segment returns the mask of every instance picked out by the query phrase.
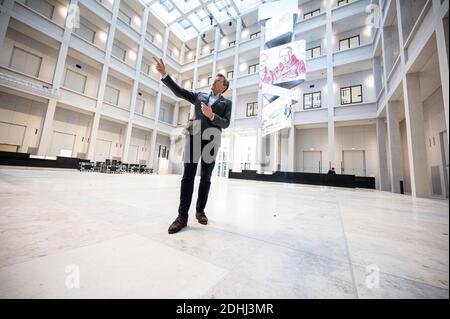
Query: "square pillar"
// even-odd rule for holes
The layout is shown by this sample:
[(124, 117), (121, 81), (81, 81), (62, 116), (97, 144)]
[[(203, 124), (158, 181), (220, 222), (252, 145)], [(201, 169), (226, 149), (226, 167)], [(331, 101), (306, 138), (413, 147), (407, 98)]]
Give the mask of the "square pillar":
[(400, 193), (400, 181), (403, 180), (403, 161), (402, 144), (400, 132), (399, 117), (399, 109), (404, 106), (399, 102), (393, 102), (389, 101), (386, 106), (387, 122), (388, 144), (389, 151), (389, 155), (387, 159), (390, 175), (390, 187), (391, 191), (396, 193)]
[(378, 154), (379, 170), (379, 174), (378, 181), (379, 189), (385, 191), (390, 191), (390, 185), (388, 169), (386, 150), (386, 126), (384, 118), (377, 118), (376, 121), (377, 146)]
[(420, 91), (420, 73), (415, 73), (411, 74), (406, 74), (403, 79), (403, 88), (405, 103), (405, 112), (408, 150), (410, 169), (412, 197), (431, 197), (431, 192), (430, 181), (429, 174), (430, 176), (426, 151), (425, 134), (424, 125), (423, 106)]

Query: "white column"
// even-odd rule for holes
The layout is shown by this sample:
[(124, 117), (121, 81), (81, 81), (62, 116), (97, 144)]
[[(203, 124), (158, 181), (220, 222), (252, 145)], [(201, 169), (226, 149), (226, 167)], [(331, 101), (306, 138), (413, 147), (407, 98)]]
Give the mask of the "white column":
[(213, 58), (212, 71), (211, 75), (214, 79), (214, 77), (217, 73), (217, 56), (219, 47), (220, 35), (220, 29), (218, 25), (215, 28), (215, 36), (214, 51)]
[(390, 191), (390, 186), (388, 170), (387, 162), (386, 147), (386, 129), (385, 118), (377, 118), (376, 121), (377, 145), (378, 155), (379, 168), (379, 172), (378, 181), (379, 189), (385, 191)]
[(39, 144), (38, 151), (38, 155), (49, 155), (49, 148), (51, 139), (53, 123), (53, 120), (56, 109), (56, 105), (57, 101), (54, 99), (50, 99), (48, 103), (45, 117)]
[(132, 126), (134, 116), (137, 97), (139, 85), (140, 69), (141, 63), (142, 63), (143, 51), (145, 43), (145, 38), (149, 12), (150, 8), (146, 6), (144, 10), (144, 13), (141, 25), (140, 34), (140, 41), (138, 49), (135, 67), (135, 75), (132, 88), (130, 106), (130, 110), (129, 117), (127, 125), (125, 137), (125, 141), (122, 156), (122, 162), (128, 162), (128, 156), (133, 124)]
[(326, 7), (326, 11), (327, 17), (326, 28), (327, 58), (326, 56), (327, 64), (327, 106), (328, 114), (327, 118), (328, 128), (328, 161), (326, 170), (330, 169), (331, 167), (335, 167), (334, 159), (335, 153), (335, 146), (334, 113), (334, 87), (333, 83), (334, 79), (333, 66), (333, 43), (332, 14), (332, 2), (327, 0)]
[[(235, 171), (235, 156), (236, 151), (235, 147), (236, 143), (235, 130), (235, 117), (237, 105), (237, 80), (239, 76), (239, 65), (240, 61), (239, 57), (240, 37), (238, 36), (241, 32), (242, 25), (242, 21), (241, 17), (238, 17), (236, 23), (236, 37), (234, 55), (233, 77), (232, 82), (232, 110), (229, 129), (230, 130), (229, 147), (229, 157), (228, 167)], [(240, 169), (240, 165), (237, 166), (237, 172)]]
[(182, 66), (184, 63), (185, 58), (185, 54), (186, 46), (184, 42), (183, 41), (180, 51), (180, 55), (179, 62)]
[(373, 67), (374, 84), (376, 96), (380, 93), (382, 86), (382, 80), (381, 63), (380, 58), (379, 56), (375, 56), (372, 61)]
[(403, 78), (403, 87), (405, 106), (405, 113), (408, 149), (411, 183), (412, 197), (431, 197), (430, 176), (427, 158), (426, 149), (425, 135), (423, 111), (423, 107), (420, 94), (420, 76), (418, 72), (411, 74), (406, 74)]
[(444, 28), (445, 28), (442, 17), (441, 6), (440, 0), (433, 0), (433, 8), (436, 20), (437, 20), (435, 32), (436, 36), (438, 58), (439, 62), (439, 66), (441, 82), (441, 86), (443, 95), (443, 100), (445, 117), (446, 123), (447, 135), (447, 139), (449, 139), (449, 77), (449, 72), (448, 53), (446, 47), (446, 42), (450, 39), (446, 39), (445, 31)]
[(65, 63), (66, 59), (72, 31), (76, 25), (75, 25), (78, 21), (76, 20), (76, 16), (79, 12), (75, 12), (75, 8), (77, 8), (78, 4), (78, 0), (70, 0), (69, 6), (66, 17), (65, 23), (65, 27), (62, 42), (59, 51), (57, 62), (55, 69), (53, 80), (53, 88), (58, 90), (61, 85), (62, 79), (63, 73), (64, 75)]
[(101, 114), (101, 108), (102, 110), (105, 89), (111, 56), (112, 48), (114, 40), (116, 26), (119, 10), (120, 4), (120, 0), (115, 0), (113, 4), (113, 12), (111, 24), (109, 28), (108, 36), (106, 46), (105, 60), (103, 65), (98, 88), (96, 107), (90, 136), (89, 141), (88, 154), (87, 158), (94, 161), (95, 148)]
[(295, 172), (296, 154), (296, 149), (295, 145), (296, 137), (296, 129), (294, 125), (289, 129), (289, 135), (288, 144), (289, 142), (288, 149), (288, 157), (289, 155), (288, 164), (288, 171), (291, 172)]
[[(76, 12), (68, 10), (66, 15), (65, 26), (62, 42), (59, 51), (52, 84), (53, 88), (57, 90), (59, 89), (64, 71), (68, 48), (71, 35), (75, 22)], [(53, 121), (56, 108), (57, 100), (50, 98), (47, 108), (38, 149), (38, 155), (48, 155), (50, 142), (52, 134)], [(73, 10), (78, 5), (78, 0), (70, 0), (69, 9)]]
[(177, 126), (178, 124), (179, 112), (180, 106), (180, 102), (176, 102), (174, 108), (174, 114), (173, 118), (172, 125)]
[[(156, 100), (155, 111), (155, 125), (154, 129), (152, 133), (151, 146), (149, 154), (149, 159), (148, 163), (150, 168), (154, 168), (153, 164), (154, 154), (156, 146), (156, 139), (158, 130), (159, 116), (161, 101), (161, 97), (163, 85), (163, 84), (160, 80), (159, 85), (158, 92)], [(169, 36), (170, 30), (168, 26), (166, 26), (163, 42), (163, 52), (162, 59), (164, 60), (167, 55), (167, 52)]]
[(388, 161), (390, 176), (390, 185), (391, 191), (396, 193), (400, 193), (400, 181), (404, 180), (403, 175), (403, 159), (402, 144), (400, 132), (399, 117), (399, 111), (403, 106), (401, 102), (388, 102), (386, 106), (387, 126), (388, 140), (388, 144), (389, 152)]
[[(263, 168), (265, 167), (266, 157), (262, 150), (266, 148), (261, 144), (265, 143), (265, 139), (262, 135), (262, 130), (260, 124), (262, 120), (263, 104), (263, 96), (261, 90), (259, 90), (258, 95), (258, 116), (257, 114), (258, 122), (257, 130), (256, 149), (256, 169), (259, 174), (263, 173)], [(265, 48), (265, 25), (261, 25), (261, 38), (260, 51), (263, 51)], [(238, 34), (235, 36), (241, 38), (241, 34)]]
[(4, 0), (3, 6), (4, 7), (0, 9), (0, 46), (2, 45), (6, 34), (10, 19), (10, 15), (8, 11), (8, 10), (12, 10), (12, 9), (14, 5), (14, 0)]

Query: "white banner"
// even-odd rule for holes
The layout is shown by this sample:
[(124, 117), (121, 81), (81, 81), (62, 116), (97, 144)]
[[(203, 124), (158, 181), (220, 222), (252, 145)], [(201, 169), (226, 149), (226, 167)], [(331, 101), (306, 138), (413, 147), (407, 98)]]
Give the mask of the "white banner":
[(291, 127), (292, 125), (293, 112), (292, 105), (290, 97), (285, 97), (282, 96), (270, 104), (266, 99), (264, 102), (262, 113), (262, 136), (275, 132), (284, 128)]

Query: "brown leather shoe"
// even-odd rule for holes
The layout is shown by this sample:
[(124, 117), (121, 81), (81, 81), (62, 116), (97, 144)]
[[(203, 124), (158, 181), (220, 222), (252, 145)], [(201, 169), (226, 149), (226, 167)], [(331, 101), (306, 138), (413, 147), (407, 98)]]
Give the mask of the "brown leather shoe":
[(208, 219), (205, 214), (205, 212), (201, 211), (203, 212), (196, 212), (196, 218), (200, 224), (207, 225), (208, 221)]
[(187, 226), (187, 219), (178, 216), (175, 220), (170, 226), (168, 230), (168, 233), (171, 234), (178, 232), (183, 228)]

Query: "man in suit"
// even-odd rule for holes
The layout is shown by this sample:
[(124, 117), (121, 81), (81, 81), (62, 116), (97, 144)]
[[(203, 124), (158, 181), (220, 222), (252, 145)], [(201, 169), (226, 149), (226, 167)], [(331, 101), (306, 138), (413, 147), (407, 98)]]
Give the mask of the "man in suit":
[(229, 82), (223, 74), (217, 74), (212, 84), (210, 93), (192, 92), (180, 87), (173, 80), (166, 72), (163, 60), (154, 58), (156, 63), (156, 68), (162, 77), (162, 81), (176, 96), (185, 100), (194, 105), (195, 110), (192, 120), (188, 128), (189, 134), (187, 135), (184, 156), (184, 170), (181, 183), (180, 196), (180, 202), (178, 212), (178, 216), (168, 229), (169, 235), (177, 232), (187, 225), (189, 207), (191, 203), (194, 185), (194, 180), (198, 162), (201, 156), (201, 176), (196, 207), (196, 218), (200, 224), (206, 225), (208, 220), (204, 211), (207, 201), (211, 183), (210, 178), (215, 165), (215, 159), (220, 146), (221, 136), (221, 130), (229, 127), (232, 107), (232, 102), (221, 95), (229, 88)]

